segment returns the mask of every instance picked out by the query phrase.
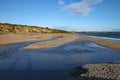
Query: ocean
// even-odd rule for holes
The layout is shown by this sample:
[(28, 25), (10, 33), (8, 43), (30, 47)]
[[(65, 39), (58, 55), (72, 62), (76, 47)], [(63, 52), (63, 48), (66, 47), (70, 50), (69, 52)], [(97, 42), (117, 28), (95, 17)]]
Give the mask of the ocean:
[(101, 33), (95, 33), (89, 34), (91, 33), (84, 33), (86, 34), (82, 33), (78, 33), (81, 35), (86, 36), (91, 36), (102, 37), (109, 38), (113, 38), (120, 39), (120, 34), (111, 34), (107, 33), (109, 34), (105, 33), (107, 34)]

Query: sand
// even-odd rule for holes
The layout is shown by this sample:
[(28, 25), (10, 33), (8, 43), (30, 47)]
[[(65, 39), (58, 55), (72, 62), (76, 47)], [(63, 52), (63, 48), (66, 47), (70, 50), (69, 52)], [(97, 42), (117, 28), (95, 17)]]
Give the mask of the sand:
[(106, 47), (117, 50), (120, 50), (120, 39), (116, 39), (106, 38), (94, 37), (84, 36), (80, 36), (79, 40), (87, 40), (102, 46)]
[(117, 50), (120, 50), (120, 40), (115, 39), (101, 38), (95, 37), (81, 36), (74, 34), (70, 35), (68, 35), (63, 38), (53, 41), (43, 42), (36, 43), (26, 47), (23, 49), (38, 49), (47, 48), (59, 46), (65, 43), (71, 42), (77, 40), (87, 40), (102, 46)]
[(52, 41), (42, 42), (35, 43), (30, 45), (26, 47), (23, 48), (25, 49), (37, 49), (50, 48), (59, 46), (64, 44), (67, 43), (74, 41), (80, 38), (78, 37), (80, 36), (73, 34), (69, 34), (65, 35), (64, 33), (64, 36), (59, 38), (58, 36), (58, 39)]
[[(12, 33), (7, 33), (3, 34), (0, 34), (0, 45), (16, 43), (21, 42), (31, 41), (40, 40), (47, 40), (51, 38), (57, 38), (56, 40), (41, 42), (34, 43), (28, 46), (24, 47), (24, 49), (39, 49), (55, 47), (62, 45), (66, 43), (71, 42), (77, 40), (85, 40), (90, 41), (97, 44), (113, 49), (120, 50), (120, 40), (114, 39), (101, 38), (95, 37), (81, 36), (74, 34), (60, 33), (54, 34), (56, 33), (52, 34), (53, 33), (49, 34), (45, 34), (47, 33), (42, 34), (38, 33), (14, 33), (16, 34)], [(84, 80), (120, 80), (120, 63), (105, 63), (101, 64), (87, 64), (82, 66), (83, 69), (80, 68), (80, 71), (78, 68), (77, 73), (81, 73), (81, 75), (79, 75), (79, 79)], [(77, 74), (73, 72), (73, 75), (75, 75)], [(81, 72), (82, 71), (84, 72)]]
[(25, 47), (24, 49), (40, 49), (47, 48), (56, 47), (64, 44), (70, 42), (77, 40), (87, 40), (92, 42), (103, 46), (106, 47), (113, 49), (120, 50), (120, 40), (114, 39), (101, 38), (95, 37), (81, 36), (76, 34), (60, 33), (49, 33), (51, 34), (43, 33), (7, 33), (3, 34), (0, 34), (0, 45), (9, 44), (21, 42), (31, 41), (40, 40), (47, 40), (51, 38), (58, 38), (58, 39), (51, 41), (41, 42), (35, 43)]
[(0, 45), (9, 44), (23, 42), (29, 41), (42, 40), (47, 40), (51, 38), (58, 38), (69, 35), (69, 34), (60, 33), (54, 34), (56, 33), (48, 33), (50, 34), (44, 33), (3, 33), (5, 34), (0, 34)]

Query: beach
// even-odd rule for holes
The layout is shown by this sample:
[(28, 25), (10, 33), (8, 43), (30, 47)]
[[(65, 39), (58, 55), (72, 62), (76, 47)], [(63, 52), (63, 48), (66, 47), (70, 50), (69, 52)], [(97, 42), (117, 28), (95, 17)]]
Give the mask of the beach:
[(60, 33), (55, 34), (57, 33), (3, 33), (1, 34), (0, 35), (0, 45), (8, 44), (17, 43), (31, 41), (44, 40), (50, 39), (53, 38), (60, 38), (71, 35), (72, 34)]
[[(97, 80), (115, 80), (119, 80), (120, 71), (120, 64), (118, 63), (108, 63), (110, 62), (119, 61), (120, 57), (119, 51), (120, 49), (120, 43), (119, 45), (120, 40), (104, 38), (94, 37), (82, 36), (72, 33), (49, 33), (51, 34), (43, 33), (3, 33), (5, 34), (0, 34), (0, 62), (0, 67), (1, 75), (2, 79), (6, 79), (4, 74), (13, 76), (17, 74), (17, 77), (9, 77), (13, 80), (20, 79), (26, 79), (23, 77), (19, 77), (22, 76), (27, 76), (27, 78), (31, 79), (31, 77), (35, 77), (34, 78), (38, 77), (39, 78), (35, 80), (41, 79), (46, 80), (49, 78), (53, 80), (63, 80), (67, 78), (69, 78), (66, 80), (70, 80), (71, 78), (65, 76), (72, 74), (73, 80), (79, 79), (92, 80), (92, 79)], [(7, 71), (2, 74), (3, 69)], [(34, 75), (36, 74), (41, 76), (41, 77)], [(49, 77), (44, 77), (43, 74), (47, 76)], [(32, 74), (29, 74), (31, 71), (32, 70)], [(22, 73), (18, 74), (20, 70), (21, 72)], [(24, 71), (27, 71), (23, 74), (23, 73)], [(57, 79), (61, 77), (61, 79)], [(9, 68), (11, 71), (8, 70)], [(12, 71), (13, 69), (15, 72)], [(75, 68), (78, 67), (77, 69)], [(57, 70), (57, 75), (56, 73)], [(50, 74), (45, 74), (48, 73)], [(58, 77), (53, 77), (56, 76)]]
[(42, 42), (38, 42), (25, 47), (23, 48), (26, 49), (40, 49), (54, 47), (59, 46), (63, 44), (78, 40), (85, 40), (90, 41), (99, 45), (113, 49), (118, 50), (120, 50), (120, 40), (118, 39), (116, 39), (102, 38), (96, 37), (82, 36), (72, 33), (49, 33), (50, 34), (44, 33), (7, 33), (3, 34), (0, 34), (0, 45), (8, 44), (17, 43), (30, 41), (45, 40), (53, 38), (57, 38), (56, 40), (52, 41)]
[(120, 4), (120, 0), (1, 0), (0, 11), (1, 9), (0, 16), (0, 80), (120, 80), (120, 8), (119, 10)]
[(119, 42), (120, 44), (120, 39), (107, 38), (99, 37), (95, 37), (91, 36), (93, 37), (87, 36), (82, 36), (78, 39), (83, 40), (87, 40), (102, 46), (106, 47), (117, 50), (120, 50), (120, 45)]
[[(50, 48), (59, 46), (64, 44), (67, 43), (74, 41), (75, 41), (80, 38), (78, 37), (80, 36), (73, 34), (59, 34), (56, 36), (53, 37), (58, 39), (50, 41), (42, 42), (38, 42), (30, 45), (26, 47), (23, 48), (25, 49), (39, 49)], [(58, 37), (58, 35), (59, 35), (59, 36)]]

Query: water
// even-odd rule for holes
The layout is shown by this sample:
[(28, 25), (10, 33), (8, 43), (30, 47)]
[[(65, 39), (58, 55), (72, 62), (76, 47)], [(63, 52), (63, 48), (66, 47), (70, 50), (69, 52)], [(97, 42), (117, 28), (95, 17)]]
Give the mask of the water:
[(104, 37), (111, 38), (115, 38), (120, 39), (120, 34), (106, 34), (100, 33), (96, 34), (98, 33), (91, 34), (87, 33), (89, 34), (85, 33), (87, 34), (81, 34), (79, 35), (91, 36)]
[(71, 79), (75, 80), (70, 74), (72, 69), (82, 65), (85, 64), (92, 63), (96, 63), (111, 62), (120, 60), (120, 51), (109, 49), (87, 41), (76, 41), (62, 45), (58, 47), (46, 49), (38, 50), (23, 50), (22, 48), (34, 42), (28, 42), (13, 44), (8, 45), (0, 46), (0, 79), (3, 80), (71, 80)]

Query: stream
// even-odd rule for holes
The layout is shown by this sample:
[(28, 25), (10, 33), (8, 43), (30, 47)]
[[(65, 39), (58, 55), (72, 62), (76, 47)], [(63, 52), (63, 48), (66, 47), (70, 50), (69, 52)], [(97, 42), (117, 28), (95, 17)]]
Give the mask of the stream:
[[(24, 47), (36, 42), (44, 42), (42, 41), (33, 41), (31, 42), (27, 42), (11, 44), (0, 46), (0, 80), (75, 80), (70, 74), (72, 69), (85, 64), (93, 63), (97, 63), (112, 62), (120, 60), (120, 51), (115, 50), (104, 47), (88, 41), (75, 41), (53, 48), (44, 49), (36, 50), (27, 50), (21, 49)], [(54, 39), (50, 39), (49, 40), (45, 40), (45, 41), (56, 40)]]

